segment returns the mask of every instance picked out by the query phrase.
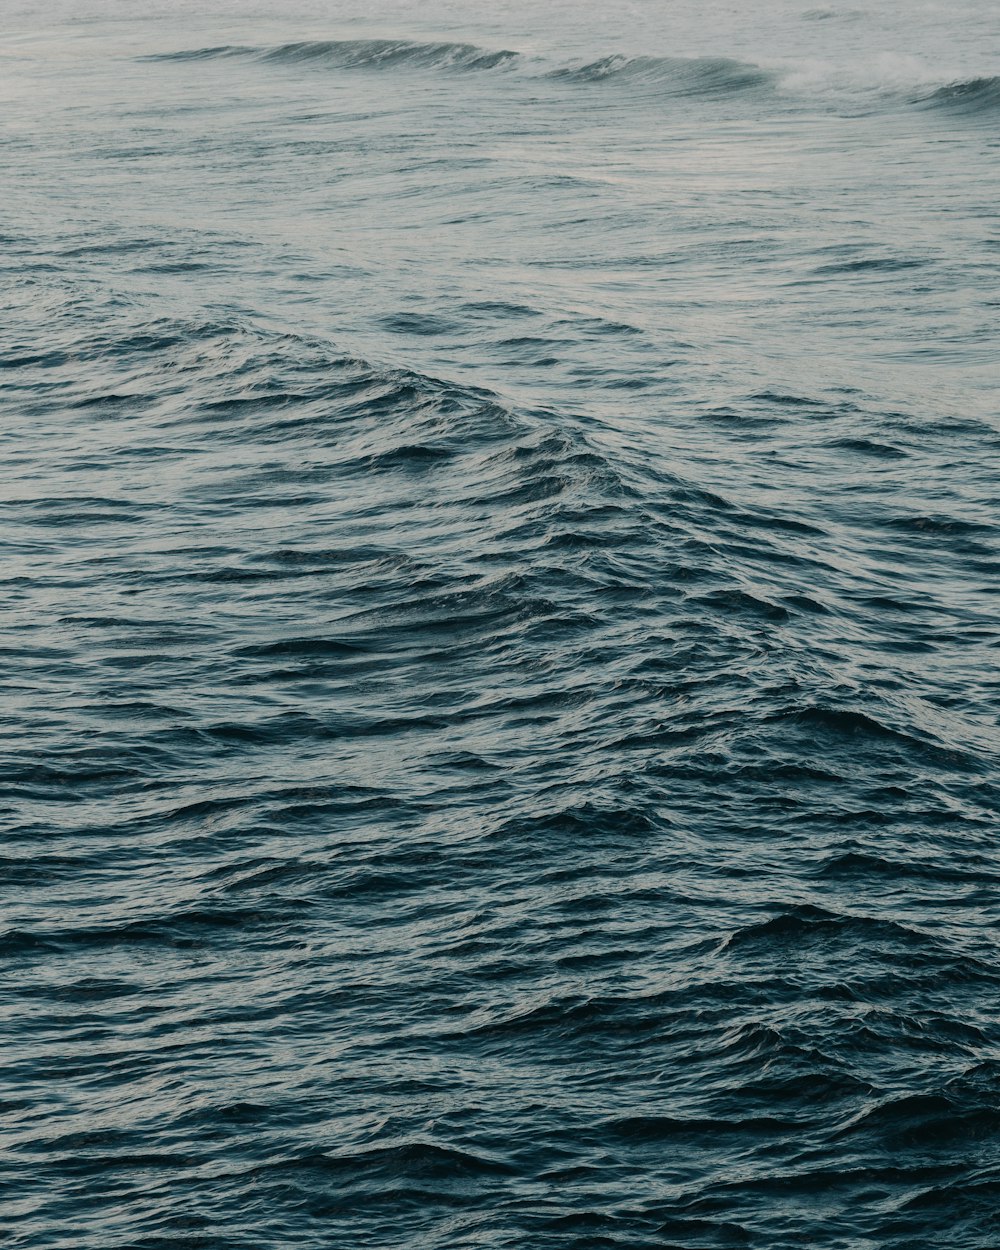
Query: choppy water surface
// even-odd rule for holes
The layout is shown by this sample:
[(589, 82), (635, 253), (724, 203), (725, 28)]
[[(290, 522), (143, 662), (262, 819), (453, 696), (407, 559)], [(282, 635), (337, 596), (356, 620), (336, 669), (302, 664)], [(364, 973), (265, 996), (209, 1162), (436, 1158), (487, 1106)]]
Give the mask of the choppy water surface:
[(10, 1247), (810, 1248), (996, 1250), (1000, 1179), (998, 755), (1000, 37), (989, 5), (761, 6), (514, 6), (491, 12), (435, 7), (223, 10), (29, 9), (10, 15), (2, 50), (2, 674), (5, 693), (3, 892), (3, 1224)]

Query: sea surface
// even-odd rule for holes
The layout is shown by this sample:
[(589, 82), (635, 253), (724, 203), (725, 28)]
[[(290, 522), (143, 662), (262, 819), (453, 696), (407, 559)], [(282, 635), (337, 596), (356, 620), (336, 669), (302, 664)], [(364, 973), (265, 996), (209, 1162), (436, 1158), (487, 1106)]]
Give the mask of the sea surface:
[(0, 1242), (13, 1250), (997, 1250), (1000, 1222), (1000, 20), (986, 0), (550, 3), (10, 2), (0, 25), (0, 674), (4, 733), (0, 764)]

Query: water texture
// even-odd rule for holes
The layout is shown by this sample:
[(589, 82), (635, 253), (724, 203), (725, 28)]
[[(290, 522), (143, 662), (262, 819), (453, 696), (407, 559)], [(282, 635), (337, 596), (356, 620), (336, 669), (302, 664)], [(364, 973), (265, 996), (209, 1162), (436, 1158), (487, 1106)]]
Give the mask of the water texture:
[(0, 330), (0, 671), (3, 681), (0, 1241), (11, 1248), (573, 1250), (995, 1250), (1000, 1243), (1000, 783), (999, 31), (987, 5), (699, 5), (422, 6), (124, 5), (13, 8), (0, 46), (3, 320)]

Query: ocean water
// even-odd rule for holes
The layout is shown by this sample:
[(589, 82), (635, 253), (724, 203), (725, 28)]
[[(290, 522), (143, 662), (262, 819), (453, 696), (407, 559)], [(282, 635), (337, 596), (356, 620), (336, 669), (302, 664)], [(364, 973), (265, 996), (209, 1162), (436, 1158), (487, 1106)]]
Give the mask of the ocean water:
[(420, 1250), (995, 1250), (1000, 1243), (1000, 720), (1000, 22), (987, 2), (584, 3), (153, 4), (14, 2), (0, 37), (0, 503), (3, 720), (0, 1241), (11, 1248), (278, 1250), (405, 1246)]

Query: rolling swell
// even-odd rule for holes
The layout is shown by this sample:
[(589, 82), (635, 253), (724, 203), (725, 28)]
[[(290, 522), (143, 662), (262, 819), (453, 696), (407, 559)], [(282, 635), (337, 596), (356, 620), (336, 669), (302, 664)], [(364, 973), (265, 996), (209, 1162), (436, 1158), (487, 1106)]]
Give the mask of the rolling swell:
[[(953, 997), (992, 1001), (1000, 980), (972, 932), (945, 934), (923, 894), (884, 893), (885, 874), (858, 856), (829, 870), (840, 827), (905, 866), (945, 828), (973, 886), (988, 833), (975, 819), (966, 768), (889, 696), (853, 688), (842, 711), (822, 705), (836, 672), (796, 643), (798, 608), (740, 590), (726, 538), (739, 514), (726, 499), (656, 465), (609, 458), (568, 415), (527, 411), (490, 391), (347, 353), (320, 338), (210, 320), (125, 324), (84, 349), (98, 369), (60, 388), (60, 403), (99, 403), (141, 361), (143, 389), (130, 392), (131, 436), (110, 413), (47, 461), (53, 484), (16, 523), (25, 537), (47, 532), (79, 460), (126, 454), (120, 514), (105, 516), (107, 491), (75, 500), (75, 560), (98, 561), (97, 600), (142, 586), (143, 615), (75, 615), (25, 628), (17, 653), (61, 667), (84, 697), (77, 710), (21, 716), (24, 749), (8, 759), (4, 781), (28, 817), (11, 881), (19, 895), (0, 948), (22, 977), (44, 1063), (18, 1049), (11, 1073), (29, 1091), (52, 1069), (84, 1087), (133, 1092), (113, 1138), (95, 1131), (86, 1110), (42, 1116), (14, 1154), (17, 1173), (44, 1157), (86, 1189), (85, 1223), (103, 1210), (95, 1177), (112, 1177), (129, 1216), (173, 1236), (156, 1178), (180, 1176), (210, 1229), (225, 1210), (249, 1205), (276, 1228), (338, 1221), (380, 1237), (381, 1211), (414, 1213), (428, 1231), (459, 1214), (478, 1240), (500, 1237), (506, 1194), (543, 1176), (571, 1178), (578, 1201), (529, 1198), (518, 1225), (546, 1245), (601, 1229), (640, 1245), (668, 1233), (685, 1244), (736, 1244), (765, 1223), (775, 1197), (877, 1185), (899, 1205), (935, 1202), (991, 1165), (998, 1104), (986, 1067), (993, 1027)], [(677, 1197), (608, 1198), (616, 1174), (662, 1175)], [(146, 541), (107, 553), (106, 524), (140, 527)], [(75, 912), (56, 914), (42, 886), (74, 881)], [(59, 586), (73, 573), (35, 554), (35, 586)], [(787, 532), (759, 517), (753, 529), (760, 557)], [(151, 446), (186, 470), (165, 480), (147, 462)], [(115, 1047), (116, 1020), (136, 1018), (128, 1050)], [(881, 1224), (885, 1238), (909, 1236), (910, 1214)], [(294, 1020), (292, 1069), (277, 1051)], [(141, 553), (168, 514), (153, 563)], [(975, 1172), (953, 1167), (974, 1141)], [(231, 1162), (222, 1179), (208, 1165), (219, 1150)], [(189, 1092), (181, 1103), (166, 1093), (182, 1075)], [(83, 1004), (67, 1028), (59, 1003)], [(848, 866), (852, 908), (838, 900)], [(915, 1020), (915, 994), (935, 1011)]]
[(227, 45), (154, 55), (145, 59), (191, 61), (240, 58), (281, 65), (314, 65), (340, 69), (387, 69), (404, 68), (446, 70), (485, 70), (511, 65), (520, 59), (518, 53), (504, 50), (488, 50), (467, 43), (439, 42), (425, 43), (407, 40), (370, 39), (366, 40), (319, 40), (288, 43), (270, 47), (250, 47), (239, 45)]
[[(468, 71), (518, 67), (533, 76), (540, 72), (540, 61), (510, 50), (489, 50), (466, 43), (430, 42), (426, 43), (403, 40), (318, 40), (255, 48), (241, 45), (227, 45), (159, 54), (144, 59), (186, 62), (240, 58), (282, 66), (314, 66), (335, 69)], [(759, 66), (724, 57), (660, 57), (613, 54), (592, 61), (566, 64), (541, 72), (544, 78), (580, 85), (614, 85), (656, 89), (668, 95), (699, 97), (723, 96), (760, 89), (774, 83), (774, 75)]]
[[(606, 58), (607, 29), (567, 33), (542, 7), (522, 28), (491, 10), (497, 43), (561, 49), (494, 74), (470, 32), (428, 9), (425, 24), (456, 39), (293, 42), (296, 24), (246, 18), (237, 37), (199, 15), (188, 60), (133, 61), (137, 46), (161, 55), (165, 26), (134, 17), (6, 63), (10, 159), (0, 434), (0, 672), (4, 696), (2, 905), (4, 1124), (0, 1227), (14, 1246), (266, 1250), (294, 1247), (767, 1247), (995, 1250), (1000, 1054), (998, 965), (997, 436), (993, 353), (995, 177), (978, 128), (874, 98), (871, 115), (776, 102), (752, 65), (780, 55), (751, 30), (718, 36), (749, 60), (656, 58), (655, 47), (704, 47), (704, 9), (682, 44), (660, 31), (646, 58)], [(835, 14), (816, 37), (837, 42)]]

